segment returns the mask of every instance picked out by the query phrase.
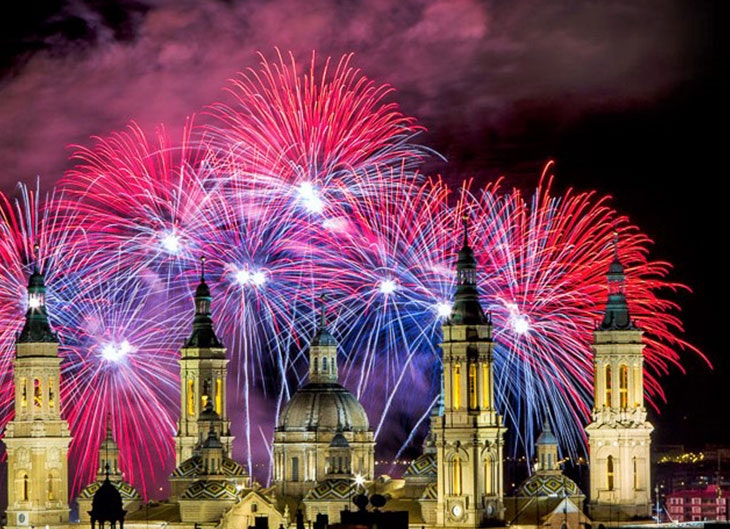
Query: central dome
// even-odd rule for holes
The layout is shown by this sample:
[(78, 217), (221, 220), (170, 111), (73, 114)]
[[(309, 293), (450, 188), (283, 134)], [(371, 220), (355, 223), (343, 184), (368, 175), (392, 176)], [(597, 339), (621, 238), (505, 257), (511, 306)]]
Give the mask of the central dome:
[(311, 431), (315, 430), (346, 431), (365, 431), (369, 429), (369, 423), (366, 412), (360, 403), (350, 391), (336, 383), (310, 383), (297, 390), (280, 414), (276, 430), (283, 431)]

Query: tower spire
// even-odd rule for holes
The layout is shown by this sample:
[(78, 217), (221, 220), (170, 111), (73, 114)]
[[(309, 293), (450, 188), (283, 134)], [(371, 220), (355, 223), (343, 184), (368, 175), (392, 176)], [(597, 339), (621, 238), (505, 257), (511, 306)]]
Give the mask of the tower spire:
[(51, 330), (46, 309), (45, 301), (46, 289), (43, 275), (39, 270), (38, 262), (39, 250), (39, 244), (34, 244), (33, 271), (29, 279), (27, 290), (27, 308), (24, 326), (17, 340), (20, 343), (59, 343), (56, 334)]
[(456, 264), (457, 282), (455, 295), (449, 322), (456, 324), (477, 325), (487, 323), (488, 319), (484, 313), (479, 301), (479, 295), (476, 281), (477, 263), (473, 250), (469, 245), (468, 236), (468, 220), (465, 215), (462, 219), (463, 231), (463, 243), (458, 255)]
[(319, 327), (310, 344), (309, 358), (310, 356), (309, 377), (310, 382), (332, 383), (336, 383), (338, 378), (337, 353), (337, 342), (327, 329), (326, 322), (326, 293), (321, 293), (320, 298), (321, 306), (320, 310)]
[(631, 329), (635, 328), (634, 324), (630, 317), (625, 293), (626, 279), (623, 265), (619, 259), (618, 248), (618, 233), (614, 231), (613, 246), (613, 250), (614, 258), (610, 265), (607, 276), (608, 286), (608, 296), (604, 316), (599, 329), (606, 330)]
[(223, 347), (216, 335), (213, 328), (213, 322), (211, 316), (211, 295), (210, 290), (205, 281), (205, 263), (206, 259), (203, 255), (200, 260), (201, 261), (200, 276), (200, 282), (195, 292), (195, 304), (196, 310), (193, 323), (193, 331), (186, 344), (187, 347)]
[(176, 465), (180, 465), (191, 457), (206, 433), (206, 429), (201, 430), (198, 425), (199, 415), (205, 412), (207, 405), (211, 406), (216, 416), (209, 418), (213, 422), (227, 453), (230, 454), (233, 438), (230, 432), (230, 424), (227, 418), (226, 391), (227, 366), (226, 349), (216, 335), (211, 314), (211, 291), (206, 282), (205, 267), (207, 257), (201, 256), (200, 261), (199, 282), (194, 295), (195, 313), (193, 319), (191, 335), (185, 342), (180, 352), (180, 415), (178, 421), (178, 433), (175, 438)]
[(462, 219), (463, 239), (456, 262), (456, 285), (451, 314), (442, 324), (442, 339), (440, 347), (442, 353), (441, 396), (437, 413), (431, 413), (431, 441), (436, 448), (436, 455), (439, 466), (437, 493), (435, 511), (436, 525), (452, 527), (485, 527), (504, 520), (502, 450), (505, 432), (501, 417), (494, 406), (494, 378), (493, 374), (494, 346), (491, 323), (480, 306), (477, 282), (477, 261), (469, 244), (467, 217)]

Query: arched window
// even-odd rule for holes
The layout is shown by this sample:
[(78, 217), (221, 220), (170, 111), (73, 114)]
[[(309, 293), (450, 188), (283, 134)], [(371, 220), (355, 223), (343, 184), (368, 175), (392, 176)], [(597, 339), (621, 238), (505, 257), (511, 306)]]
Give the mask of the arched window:
[(494, 494), (494, 485), (493, 472), (492, 457), (488, 454), (484, 459), (483, 463), (484, 467), (484, 494)]
[(460, 457), (456, 456), (452, 461), (452, 489), (453, 495), (462, 495), (462, 468), (461, 461)]
[(490, 394), (490, 372), (488, 366), (486, 362), (481, 364), (482, 374), (482, 409), (491, 409)]
[(20, 484), (20, 501), (29, 501), (29, 489), (30, 485), (29, 481), (29, 477), (27, 473), (22, 473), (20, 479), (21, 483)]
[(41, 383), (38, 378), (34, 378), (33, 385), (34, 383), (34, 406), (37, 408), (41, 407), (42, 403), (42, 396)]
[(468, 387), (469, 409), (478, 409), (477, 392), (477, 366), (475, 362), (468, 362)]
[(215, 410), (219, 415), (222, 414), (222, 382), (221, 378), (217, 378), (216, 383)]
[(323, 373), (327, 373), (328, 371), (328, 365), (327, 358), (325, 357), (323, 357), (322, 362), (322, 369)]
[(614, 461), (613, 456), (609, 455), (607, 459), (607, 475), (606, 473), (607, 481), (607, 490), (612, 491), (614, 490)]
[(606, 364), (605, 371), (605, 405), (612, 407), (612, 379), (611, 366)]
[(49, 407), (53, 408), (55, 400), (54, 399), (53, 382), (53, 378), (49, 377), (48, 384), (48, 399)]
[(318, 373), (319, 369), (319, 366), (318, 359), (316, 356), (314, 359), (314, 369), (313, 369), (315, 373)]
[(27, 380), (24, 376), (21, 379), (21, 389), (22, 387), (21, 396), (21, 407), (26, 407), (27, 405)]
[(297, 457), (292, 457), (291, 464), (291, 477), (292, 481), (298, 481), (299, 479), (299, 458)]
[(635, 456), (632, 460), (633, 470), (633, 484), (634, 490), (638, 490), (639, 488), (639, 479), (638, 466), (638, 462), (636, 457)]
[(453, 368), (453, 377), (452, 392), (453, 408), (458, 410), (461, 406), (460, 397), (460, 385), (461, 367), (459, 363), (456, 363)]
[(187, 382), (187, 412), (188, 416), (195, 416), (195, 409), (194, 386), (194, 380), (190, 377)]
[(53, 473), (49, 473), (48, 475), (47, 486), (47, 497), (48, 501), (52, 501), (55, 499), (54, 488), (54, 477)]
[(620, 404), (620, 408), (624, 409), (628, 408), (628, 366), (622, 364), (619, 369), (619, 384)]

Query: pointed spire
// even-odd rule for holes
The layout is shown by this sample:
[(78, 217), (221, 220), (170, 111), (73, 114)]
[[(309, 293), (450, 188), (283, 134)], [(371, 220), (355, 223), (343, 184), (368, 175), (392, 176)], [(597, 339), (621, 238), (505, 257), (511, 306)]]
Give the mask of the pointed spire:
[(186, 347), (213, 348), (222, 348), (223, 346), (215, 334), (213, 327), (213, 322), (211, 316), (211, 303), (212, 297), (208, 286), (205, 281), (205, 257), (203, 256), (201, 260), (200, 282), (195, 292), (195, 308), (196, 310), (193, 323), (193, 330), (192, 334), (186, 343)]
[(618, 252), (618, 233), (614, 232), (613, 247), (614, 258), (611, 264), (607, 275), (608, 287), (608, 298), (603, 319), (599, 327), (602, 330), (636, 329), (629, 313), (628, 306), (625, 294), (625, 286), (626, 278), (623, 266), (619, 259)]
[(318, 329), (310, 344), (309, 357), (309, 379), (310, 383), (337, 383), (338, 376), (337, 355), (337, 342), (334, 337), (330, 334), (326, 326), (326, 294), (323, 293), (320, 297), (321, 303), (321, 310)]
[(463, 245), (459, 252), (456, 264), (457, 280), (456, 290), (451, 314), (448, 320), (449, 324), (477, 325), (489, 323), (479, 302), (479, 297), (476, 279), (477, 262), (468, 240), (468, 230), (467, 219), (465, 215), (462, 219), (463, 229)]
[(322, 293), (320, 297), (321, 303), (321, 309), (319, 323), (319, 327), (311, 343), (314, 346), (318, 346), (337, 345), (335, 338), (329, 333), (326, 324), (326, 294)]
[(21, 343), (37, 343), (41, 342), (46, 343), (59, 343), (56, 334), (51, 330), (46, 310), (45, 301), (46, 288), (44, 282), (44, 278), (43, 274), (39, 272), (38, 262), (39, 256), (39, 246), (37, 243), (34, 247), (33, 272), (29, 278), (27, 290), (27, 304), (26, 321), (17, 341)]

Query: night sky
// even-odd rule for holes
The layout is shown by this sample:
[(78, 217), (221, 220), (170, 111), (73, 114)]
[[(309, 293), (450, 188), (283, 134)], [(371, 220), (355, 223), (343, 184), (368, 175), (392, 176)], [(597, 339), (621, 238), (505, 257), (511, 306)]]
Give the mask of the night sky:
[(613, 197), (611, 204), (655, 241), (650, 258), (674, 264), (671, 279), (688, 285), (693, 292), (677, 294), (688, 341), (701, 349), (715, 366), (713, 370), (689, 352), (683, 362), (686, 374), (674, 367), (663, 380), (669, 398), (658, 417), (652, 410), (655, 443), (683, 443), (693, 448), (704, 442), (730, 443), (730, 430), (721, 422), (730, 399), (724, 386), (730, 365), (724, 345), (724, 301), (727, 297), (724, 262), (727, 161), (724, 155), (728, 119), (727, 46), (719, 39), (729, 11), (722, 0), (576, 1), (379, 0), (357, 1), (311, 0), (305, 4), (294, 0), (226, 1), (57, 1), (4, 3), (0, 25), (0, 190), (10, 193), (18, 182), (35, 183), (37, 176), (47, 191), (68, 167), (69, 144), (91, 145), (90, 137), (120, 131), (133, 119), (149, 132), (162, 123), (174, 138), (187, 117), (220, 98), (227, 81), (245, 68), (259, 68), (258, 51), (273, 59), (275, 48), (293, 52), (303, 66), (314, 52), (321, 58), (354, 52), (352, 64), (379, 84), (390, 84), (401, 110), (428, 129), (419, 140), (443, 155), (447, 161), (431, 163), (422, 170), (458, 183), (466, 176), (483, 182), (504, 175), (508, 184), (534, 189), (545, 162), (555, 159), (556, 191), (570, 187)]

